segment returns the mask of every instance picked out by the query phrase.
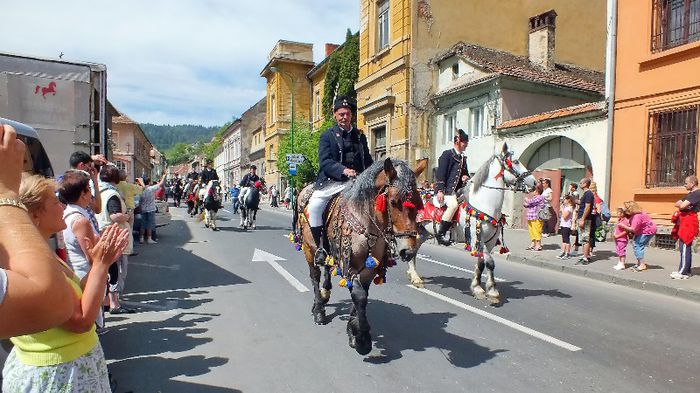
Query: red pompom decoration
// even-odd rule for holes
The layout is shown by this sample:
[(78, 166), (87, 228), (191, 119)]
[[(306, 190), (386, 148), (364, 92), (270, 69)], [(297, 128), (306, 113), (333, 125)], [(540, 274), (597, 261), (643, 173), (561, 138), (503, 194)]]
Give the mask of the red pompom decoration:
[(386, 211), (386, 198), (384, 194), (378, 195), (375, 201), (375, 207), (376, 211), (381, 212), (383, 212), (382, 213)]
[(484, 220), (484, 213), (479, 213), (478, 218), (478, 219), (483, 220)]
[(491, 222), (491, 224), (495, 226), (496, 224), (497, 226), (497, 222), (494, 218)]
[(416, 208), (415, 204), (410, 201), (405, 201), (404, 203), (403, 201), (403, 206), (408, 209), (416, 209)]

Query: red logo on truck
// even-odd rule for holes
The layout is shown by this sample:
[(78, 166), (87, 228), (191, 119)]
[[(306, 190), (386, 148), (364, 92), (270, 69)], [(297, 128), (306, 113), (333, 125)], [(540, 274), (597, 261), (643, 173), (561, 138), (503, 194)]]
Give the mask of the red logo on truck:
[(51, 83), (50, 81), (47, 87), (43, 87), (39, 85), (36, 86), (35, 90), (35, 94), (39, 94), (40, 91), (41, 93), (43, 98), (45, 98), (46, 94), (51, 93), (55, 96), (56, 94), (56, 83), (52, 81)]

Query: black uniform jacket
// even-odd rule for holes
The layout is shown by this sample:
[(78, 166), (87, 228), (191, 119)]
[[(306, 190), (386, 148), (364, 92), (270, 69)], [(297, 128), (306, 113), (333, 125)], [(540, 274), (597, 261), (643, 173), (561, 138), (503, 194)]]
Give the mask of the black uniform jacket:
[(214, 180), (219, 180), (218, 174), (217, 173), (215, 169), (204, 168), (201, 173), (200, 176), (201, 179), (204, 184), (208, 184), (209, 181)]
[(256, 174), (247, 173), (242, 179), (240, 183), (241, 188), (242, 187), (253, 187), (258, 180), (260, 180), (260, 177)]
[(466, 156), (457, 153), (454, 148), (452, 148), (443, 152), (438, 161), (438, 167), (436, 175), (436, 191), (443, 191), (445, 194), (450, 195), (454, 194), (457, 190), (463, 186), (462, 179), (462, 175), (468, 175), (467, 160)]
[[(343, 156), (344, 145), (343, 134), (343, 130), (337, 125), (327, 130), (320, 136), (319, 145), (319, 171), (316, 183), (316, 187), (321, 187), (329, 181), (345, 181), (349, 179), (342, 173), (347, 166), (342, 164), (347, 157)], [(354, 147), (355, 151), (353, 163), (350, 169), (354, 169), (358, 175), (372, 164), (373, 160), (369, 151), (366, 136), (353, 127), (351, 130), (350, 140), (354, 142)]]

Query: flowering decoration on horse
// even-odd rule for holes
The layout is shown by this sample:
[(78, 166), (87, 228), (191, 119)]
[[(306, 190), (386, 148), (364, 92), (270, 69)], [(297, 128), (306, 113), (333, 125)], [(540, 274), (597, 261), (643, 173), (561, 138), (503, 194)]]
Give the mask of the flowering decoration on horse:
[(375, 210), (379, 212), (384, 213), (386, 210), (386, 198), (385, 194), (381, 194), (376, 197), (375, 202)]

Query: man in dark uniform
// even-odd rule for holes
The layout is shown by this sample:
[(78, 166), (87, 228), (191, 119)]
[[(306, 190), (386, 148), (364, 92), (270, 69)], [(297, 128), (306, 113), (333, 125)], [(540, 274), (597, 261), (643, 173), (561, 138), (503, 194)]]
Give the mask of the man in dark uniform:
[(316, 188), (311, 197), (308, 204), (309, 221), (314, 240), (318, 248), (314, 258), (316, 264), (324, 264), (327, 253), (325, 249), (328, 242), (325, 238), (323, 223), (323, 214), (327, 204), (334, 195), (343, 190), (346, 181), (357, 176), (374, 162), (369, 151), (366, 137), (362, 132), (353, 126), (352, 121), (353, 114), (356, 109), (356, 103), (350, 98), (342, 96), (335, 100), (333, 110), (337, 125), (327, 130), (320, 136), (318, 152), (319, 156), (319, 171), (316, 183)]
[(261, 179), (256, 173), (257, 168), (256, 165), (251, 165), (250, 170), (242, 179), (239, 185), (240, 185), (241, 189), (238, 197), (239, 201), (239, 205), (240, 207), (243, 203), (250, 187), (254, 187), (255, 183)]
[(196, 171), (197, 163), (193, 163), (191, 169), (191, 171), (187, 174), (186, 179), (189, 180), (199, 180), (199, 173)]
[(200, 176), (202, 185), (206, 185), (212, 180), (219, 180), (218, 174), (217, 174), (216, 170), (212, 168), (212, 161), (207, 159), (206, 164), (206, 165), (201, 172)]
[(443, 152), (438, 161), (438, 167), (436, 177), (436, 196), (437, 200), (440, 204), (444, 203), (447, 207), (442, 217), (437, 236), (437, 240), (440, 244), (449, 245), (450, 241), (444, 238), (452, 224), (452, 219), (458, 207), (457, 195), (457, 191), (462, 188), (468, 179), (467, 157), (464, 153), (468, 143), (468, 136), (463, 130), (459, 129), (453, 139), (454, 147)]

